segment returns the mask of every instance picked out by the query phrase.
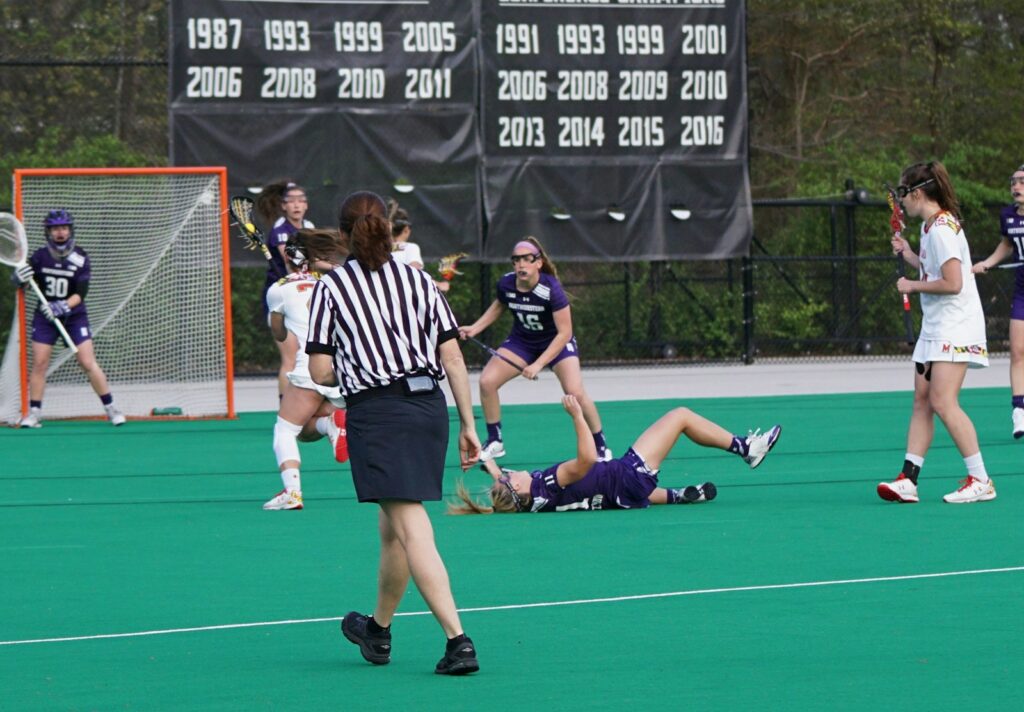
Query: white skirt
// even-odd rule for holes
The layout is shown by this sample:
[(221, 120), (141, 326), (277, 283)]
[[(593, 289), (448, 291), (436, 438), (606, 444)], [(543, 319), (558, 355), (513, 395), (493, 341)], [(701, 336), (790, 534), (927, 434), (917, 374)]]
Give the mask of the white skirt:
[(341, 408), (345, 408), (345, 402), (338, 386), (328, 387), (317, 384), (312, 380), (307, 371), (297, 369), (288, 373), (286, 376), (290, 383), (296, 387), (316, 391), (326, 398), (335, 406)]
[(943, 340), (931, 340), (919, 339), (915, 347), (912, 358), (914, 362), (924, 364), (931, 362), (953, 362), (957, 363), (966, 362), (969, 368), (983, 368), (989, 365), (987, 346), (986, 342), (970, 345), (955, 345), (951, 342)]

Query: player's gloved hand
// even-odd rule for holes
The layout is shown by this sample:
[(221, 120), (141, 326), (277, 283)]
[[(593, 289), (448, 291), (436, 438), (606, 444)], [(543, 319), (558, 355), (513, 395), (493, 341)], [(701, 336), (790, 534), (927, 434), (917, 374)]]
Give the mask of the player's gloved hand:
[(34, 270), (30, 265), (26, 264), (17, 268), (11, 276), (11, 281), (17, 286), (21, 286), (28, 283), (34, 277)]
[(48, 303), (48, 306), (53, 316), (59, 318), (68, 315), (72, 309), (66, 300), (56, 300)]
[(54, 313), (48, 303), (42, 302), (39, 306), (39, 310), (48, 321), (53, 322), (55, 319)]

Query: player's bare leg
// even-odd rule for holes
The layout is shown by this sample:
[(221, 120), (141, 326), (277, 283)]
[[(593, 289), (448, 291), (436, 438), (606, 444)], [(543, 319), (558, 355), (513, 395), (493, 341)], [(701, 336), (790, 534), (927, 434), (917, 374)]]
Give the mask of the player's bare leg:
[(1021, 439), (1024, 435), (1024, 408), (1021, 404), (1024, 399), (1024, 320), (1016, 319), (1011, 319), (1009, 332), (1010, 350), (1010, 372), (1011, 392), (1013, 399), (1012, 421), (1013, 425), (1012, 431), (1014, 438)]
[[(480, 378), (479, 384), (481, 404), (486, 422), (496, 422), (501, 420), (501, 410), (499, 392), (500, 387), (520, 374), (519, 370), (498, 358), (492, 357), (485, 366)], [(498, 352), (524, 368), (527, 364), (518, 355), (504, 348), (499, 348)]]
[(679, 407), (668, 412), (644, 431), (633, 444), (633, 448), (644, 460), (651, 469), (658, 469), (681, 435), (685, 434), (688, 439), (701, 446), (728, 450), (733, 440), (733, 435), (720, 426), (685, 407)]
[(331, 415), (337, 409), (327, 400), (320, 395), (321, 403), (317, 409), (304, 425), (298, 439), (303, 442), (313, 442), (321, 439), (326, 436), (317, 428), (317, 422), (319, 418)]
[(932, 409), (942, 421), (961, 454), (964, 457), (978, 453), (980, 448), (975, 427), (958, 402), (959, 395), (968, 367), (968, 363), (933, 362), (931, 387), (929, 397)]
[(294, 333), (288, 330), (286, 339), (282, 342), (275, 340), (280, 356), (280, 367), (278, 373), (278, 381), (279, 395), (283, 397), (287, 389), (289, 382), (287, 378), (287, 373), (291, 372), (295, 367), (296, 359), (296, 353), (299, 346), (297, 339)]
[(598, 433), (603, 430), (601, 421), (595, 404), (584, 388), (579, 360), (578, 358), (566, 358), (554, 365), (553, 370), (561, 385), (563, 392), (568, 395), (574, 395), (580, 404), (585, 420), (592, 433)]
[(323, 403), (323, 397), (319, 392), (308, 389), (296, 387), (288, 383), (282, 400), (274, 430), (273, 447), (280, 471), (283, 488), (277, 495), (263, 505), (264, 510), (300, 510), (304, 507), (301, 490), (301, 477), (300, 472), (301, 458), (298, 446), (298, 440), (304, 428)]
[(917, 371), (915, 363), (915, 382), (912, 412), (907, 438), (907, 452), (924, 457), (930, 448), (934, 435), (934, 417), (935, 413), (932, 407), (930, 393), (930, 381), (926, 379), (925, 375)]
[(110, 392), (110, 388), (106, 376), (96, 360), (94, 347), (92, 339), (87, 339), (78, 345), (78, 352), (76, 357), (80, 366), (86, 374), (91, 386), (98, 396), (102, 396)]
[(32, 341), (32, 348), (33, 357), (31, 374), (29, 380), (30, 399), (34, 401), (41, 401), (45, 392), (46, 382), (46, 376), (52, 353), (53, 346), (48, 344)]

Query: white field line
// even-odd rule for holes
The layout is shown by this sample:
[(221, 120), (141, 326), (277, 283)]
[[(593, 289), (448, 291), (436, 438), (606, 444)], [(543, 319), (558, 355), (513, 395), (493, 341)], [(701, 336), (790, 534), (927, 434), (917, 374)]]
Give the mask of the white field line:
[[(700, 595), (756, 591), (764, 591), (930, 579), (964, 576), (1024, 572), (1024, 566), (954, 571), (894, 576), (861, 578), (715, 588), (585, 599), (460, 608), (459, 613), (471, 613), (632, 601)], [(0, 646), (6, 646), (165, 635), (171, 634), (340, 621), (343, 617), (313, 618), (228, 624), (119, 633), (0, 641)], [(396, 617), (407, 617), (431, 615), (430, 611), (396, 613)]]

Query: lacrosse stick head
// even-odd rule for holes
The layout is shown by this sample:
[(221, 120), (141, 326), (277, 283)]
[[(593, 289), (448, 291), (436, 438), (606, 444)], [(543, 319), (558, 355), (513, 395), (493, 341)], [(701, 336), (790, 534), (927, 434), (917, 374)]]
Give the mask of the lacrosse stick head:
[(463, 274), (457, 268), (461, 260), (469, 255), (464, 252), (460, 252), (447, 255), (441, 258), (438, 265), (439, 273), (441, 277), (447, 281), (451, 281), (454, 276)]
[(7, 213), (0, 213), (0, 262), (12, 266), (19, 266), (26, 263), (28, 257), (27, 236), (23, 225), (14, 215)]
[(888, 205), (891, 209), (890, 222), (891, 227), (894, 234), (900, 234), (906, 225), (902, 208), (896, 191), (887, 182), (884, 187), (886, 191)]
[(232, 196), (229, 201), (229, 210), (234, 221), (239, 227), (248, 243), (248, 249), (256, 249), (263, 244), (262, 234), (253, 222), (253, 213), (256, 201), (247, 196)]

